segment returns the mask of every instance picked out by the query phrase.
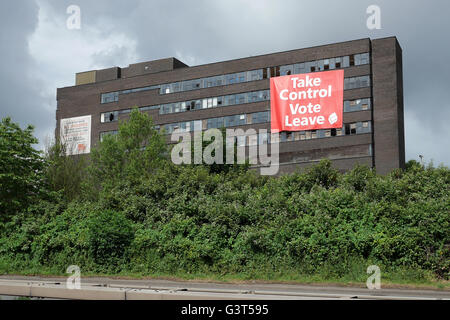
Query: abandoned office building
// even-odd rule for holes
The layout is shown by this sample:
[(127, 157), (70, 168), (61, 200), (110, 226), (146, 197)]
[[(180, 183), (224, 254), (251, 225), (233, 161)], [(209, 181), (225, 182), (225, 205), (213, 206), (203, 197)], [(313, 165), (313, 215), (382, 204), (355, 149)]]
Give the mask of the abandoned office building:
[[(57, 89), (56, 136), (60, 133), (61, 119), (91, 115), (90, 134), (92, 147), (105, 135), (117, 133), (119, 120), (127, 119), (132, 107), (137, 106), (152, 117), (158, 128), (164, 128), (168, 135), (175, 129), (193, 131), (195, 127), (204, 129), (239, 127), (245, 130), (252, 128), (258, 130), (264, 128), (270, 130), (270, 77), (339, 69), (344, 69), (344, 102), (343, 127), (339, 129), (287, 132), (281, 132), (279, 149), (280, 173), (287, 173), (312, 164), (324, 158), (330, 159), (335, 167), (343, 171), (350, 169), (357, 163), (375, 167), (378, 173), (385, 174), (396, 168), (403, 167), (405, 162), (404, 139), (402, 51), (396, 37), (379, 39), (363, 39), (277, 53), (268, 54), (190, 67), (175, 58), (170, 58), (133, 64), (125, 68), (120, 67), (77, 73), (75, 86)], [(270, 135), (261, 135), (256, 139), (259, 144), (270, 143)]]

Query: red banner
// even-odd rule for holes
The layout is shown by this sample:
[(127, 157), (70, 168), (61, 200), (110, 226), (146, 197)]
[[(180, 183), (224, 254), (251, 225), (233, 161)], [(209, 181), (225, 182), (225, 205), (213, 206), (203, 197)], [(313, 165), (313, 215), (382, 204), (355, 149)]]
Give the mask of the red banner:
[(283, 76), (270, 79), (271, 107), (271, 131), (275, 133), (282, 131), (294, 131), (311, 130), (335, 128), (342, 128), (343, 124), (343, 104), (344, 70), (335, 70), (333, 71), (317, 72), (313, 73)]

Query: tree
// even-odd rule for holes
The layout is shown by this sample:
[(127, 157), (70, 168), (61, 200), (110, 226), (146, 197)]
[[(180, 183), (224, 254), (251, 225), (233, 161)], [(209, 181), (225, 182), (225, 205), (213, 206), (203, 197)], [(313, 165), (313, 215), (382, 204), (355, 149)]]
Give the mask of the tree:
[(63, 193), (64, 198), (70, 201), (76, 198), (80, 193), (81, 184), (86, 172), (85, 171), (87, 163), (85, 155), (68, 156), (66, 151), (67, 149), (66, 145), (57, 140), (56, 142), (48, 147), (45, 154), (45, 159), (48, 164), (45, 170), (45, 175), (50, 189), (54, 191), (59, 191)]
[[(247, 157), (244, 164), (237, 164), (238, 157), (237, 152), (238, 145), (236, 140), (234, 140), (233, 145), (227, 146), (226, 138), (226, 129), (222, 127), (223, 128), (219, 129), (222, 135), (222, 157), (223, 163), (215, 163), (208, 165), (203, 163), (203, 157), (206, 148), (214, 143), (215, 139), (212, 139), (212, 141), (206, 141), (204, 137), (206, 132), (201, 132), (202, 148), (201, 152), (202, 156), (202, 164), (193, 164), (193, 166), (203, 166), (207, 168), (210, 173), (217, 174), (223, 173), (226, 174), (233, 173), (246, 172), (250, 167), (250, 163)], [(233, 164), (227, 164), (226, 162), (227, 147), (233, 147)], [(195, 150), (194, 145), (194, 141), (192, 141), (191, 146), (191, 161), (194, 162), (194, 157)], [(211, 156), (215, 156), (215, 151), (212, 151)]]
[(328, 159), (322, 159), (318, 164), (313, 166), (309, 168), (307, 177), (310, 183), (319, 185), (323, 187), (328, 188), (336, 186), (340, 177), (338, 169), (333, 168), (331, 161)]
[(154, 127), (153, 121), (147, 114), (139, 112), (137, 108), (134, 108), (128, 121), (124, 121), (119, 124), (118, 135), (106, 135), (103, 140), (96, 147), (91, 150), (91, 160), (88, 170), (88, 179), (87, 188), (94, 188), (93, 192), (108, 189), (124, 182), (131, 184), (137, 183), (151, 175), (162, 165), (167, 156), (167, 146), (164, 138)]
[(12, 122), (10, 117), (5, 117), (0, 124), (0, 219), (4, 221), (10, 216), (25, 209), (32, 203), (38, 200), (44, 191), (44, 187), (43, 170), (45, 166), (45, 162), (41, 156), (41, 152), (34, 149), (32, 145), (39, 142), (33, 135), (34, 126), (28, 125), (26, 129), (22, 130), (18, 124)]

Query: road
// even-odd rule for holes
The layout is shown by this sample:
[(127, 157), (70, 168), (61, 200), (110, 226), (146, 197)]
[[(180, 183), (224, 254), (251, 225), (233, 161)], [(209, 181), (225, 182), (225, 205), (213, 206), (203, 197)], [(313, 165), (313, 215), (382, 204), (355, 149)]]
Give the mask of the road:
[(221, 300), (250, 300), (299, 300), (360, 299), (405, 300), (450, 300), (450, 290), (385, 289), (371, 290), (365, 288), (349, 287), (284, 284), (245, 283), (241, 284), (161, 280), (154, 279), (138, 280), (130, 280), (90, 277), (81, 279), (81, 288), (71, 290), (66, 287), (66, 278), (51, 277), (0, 276), (0, 295), (13, 296), (25, 296), (64, 299), (111, 300)]

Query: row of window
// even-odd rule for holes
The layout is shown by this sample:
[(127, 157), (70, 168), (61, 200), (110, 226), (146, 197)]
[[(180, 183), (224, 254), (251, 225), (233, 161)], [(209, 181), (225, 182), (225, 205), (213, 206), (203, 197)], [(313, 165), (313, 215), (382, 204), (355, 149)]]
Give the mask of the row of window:
[(238, 83), (261, 80), (273, 77), (285, 75), (306, 73), (330, 70), (368, 64), (370, 63), (370, 58), (369, 53), (357, 54), (299, 63), (287, 65), (266, 68), (249, 71), (190, 80), (181, 81), (172, 83), (150, 86), (101, 94), (101, 103), (117, 102), (120, 94), (125, 94), (156, 89), (160, 89), (160, 94), (167, 94), (171, 93), (195, 90), (199, 89), (233, 84)]
[[(183, 132), (187, 132), (211, 129), (212, 128), (224, 128), (251, 124), (266, 123), (270, 122), (270, 111), (264, 111), (255, 113), (236, 115), (198, 120), (168, 124), (164, 125), (166, 134), (171, 134), (174, 130), (178, 129)], [(299, 136), (299, 140), (345, 135), (367, 133), (371, 132), (370, 122), (360, 122), (349, 124), (345, 124), (343, 128), (339, 129), (309, 130), (296, 132)], [(282, 132), (280, 136), (282, 141), (293, 141), (294, 132)]]
[(229, 95), (202, 99), (183, 102), (177, 102), (168, 104), (164, 104), (160, 106), (160, 114), (166, 114), (189, 111), (192, 110), (197, 110), (216, 107), (229, 106), (239, 104), (251, 103), (265, 101), (270, 101), (270, 90), (262, 90), (260, 91), (256, 91)]
[(370, 76), (366, 75), (366, 76), (353, 77), (344, 79), (344, 90), (356, 89), (361, 88), (370, 87)]
[(301, 140), (306, 140), (320, 138), (324, 138), (336, 136), (353, 135), (358, 134), (371, 133), (371, 121), (366, 121), (364, 122), (360, 122), (344, 124), (343, 128), (328, 129), (312, 130), (308, 131), (288, 132), (280, 132), (280, 142), (285, 142)]
[(369, 53), (359, 54), (312, 61), (294, 64), (260, 69), (246, 72), (242, 72), (205, 78), (183, 81), (161, 85), (160, 94), (167, 94), (177, 92), (194, 90), (199, 89), (245, 82), (254, 81), (265, 79), (272, 77), (294, 74), (308, 73), (312, 72), (330, 70), (366, 64), (370, 63)]
[(348, 112), (361, 111), (370, 110), (371, 108), (371, 99), (369, 98), (363, 98), (365, 99), (348, 100), (344, 101), (344, 112)]
[[(333, 129), (325, 129), (305, 131), (287, 132), (281, 132), (279, 138), (271, 137), (271, 133), (260, 133), (255, 135), (241, 136), (237, 136), (235, 140), (239, 146), (269, 144), (278, 140), (280, 142), (286, 142), (307, 140), (339, 136), (353, 135), (369, 133), (371, 132), (371, 122), (369, 121), (362, 122), (348, 123), (341, 128)], [(180, 129), (187, 132), (191, 131), (190, 128), (199, 127), (196, 129), (201, 129), (202, 121), (194, 121), (182, 123), (168, 129), (166, 126), (167, 133), (169, 130)], [(112, 131), (100, 132), (100, 141), (103, 141), (104, 136), (108, 134), (116, 135), (119, 131), (116, 130)], [(236, 121), (239, 122), (240, 118)]]
[(336, 69), (368, 64), (370, 63), (370, 58), (369, 53), (361, 53), (363, 54), (358, 54), (340, 57), (319, 60), (282, 66), (279, 67), (279, 73), (276, 68), (274, 76), (308, 73), (312, 72), (332, 70)]
[[(233, 94), (234, 98), (228, 98), (231, 96), (225, 96), (218, 98), (211, 98), (200, 100), (195, 100), (195, 105), (199, 104), (203, 107), (204, 101), (207, 101), (207, 108), (219, 106), (224, 106), (231, 105), (230, 102), (235, 101), (240, 101), (241, 97), (235, 97), (243, 95), (248, 99), (253, 99), (255, 91), (247, 94), (234, 95)], [(371, 108), (371, 99), (367, 98), (362, 99), (344, 101), (344, 112), (350, 112), (368, 110)], [(101, 122), (104, 123), (110, 122), (114, 122), (119, 120), (119, 114), (123, 114), (130, 113), (132, 109), (127, 109), (123, 110), (101, 113)], [(267, 89), (262, 91), (257, 91), (257, 97), (258, 101), (268, 100), (267, 96), (268, 92)], [(141, 111), (145, 111), (153, 109), (158, 109), (160, 106), (147, 106), (138, 108)], [(160, 110), (162, 110), (165, 106), (169, 106), (179, 108), (183, 108), (183, 105), (179, 105), (179, 102), (178, 105), (174, 104), (162, 105)], [(189, 104), (185, 103), (184, 108)], [(251, 122), (254, 123), (261, 123), (259, 122)], [(212, 99), (211, 105), (210, 107), (210, 102)], [(259, 114), (258, 112), (253, 114)], [(169, 109), (165, 109), (166, 111)]]
[(174, 130), (179, 129), (183, 132), (187, 132), (201, 130), (205, 130), (213, 128), (225, 128), (229, 127), (245, 125), (250, 124), (265, 123), (270, 122), (270, 111), (264, 111), (262, 112), (227, 116), (223, 117), (211, 118), (203, 120), (197, 120), (184, 122), (174, 123), (164, 125), (166, 135), (167, 134), (171, 134)]
[[(352, 135), (370, 133), (371, 131), (371, 121), (366, 121), (364, 122), (348, 123), (343, 126), (343, 128), (335, 129), (324, 129), (307, 131), (287, 132), (281, 132), (278, 139), (279, 142), (286, 142), (306, 140), (324, 138), (337, 136)], [(268, 144), (277, 141), (277, 138), (271, 137), (271, 133), (260, 133), (260, 134), (245, 136), (238, 136), (235, 140), (238, 146), (246, 146)]]
[(152, 90), (161, 88), (160, 87), (160, 85), (155, 85), (151, 86), (137, 88), (124, 90), (120, 91), (105, 93), (101, 95), (101, 102), (102, 104), (106, 103), (115, 102), (119, 101), (119, 95), (124, 94), (134, 93), (138, 92)]
[[(128, 108), (129, 109), (124, 109), (116, 111), (101, 113), (101, 121), (102, 123), (109, 122), (114, 122), (119, 120), (119, 115), (122, 114), (126, 114), (131, 113), (132, 109)], [(142, 112), (142, 111), (146, 111), (155, 109), (159, 109), (161, 107), (158, 105), (154, 106), (147, 106), (139, 107), (138, 110)]]

